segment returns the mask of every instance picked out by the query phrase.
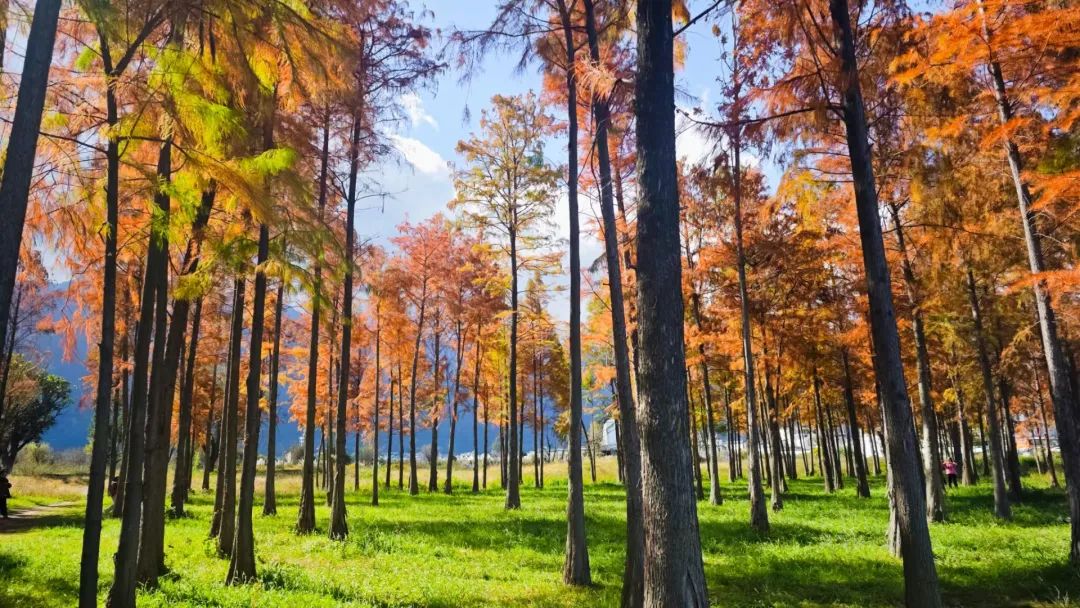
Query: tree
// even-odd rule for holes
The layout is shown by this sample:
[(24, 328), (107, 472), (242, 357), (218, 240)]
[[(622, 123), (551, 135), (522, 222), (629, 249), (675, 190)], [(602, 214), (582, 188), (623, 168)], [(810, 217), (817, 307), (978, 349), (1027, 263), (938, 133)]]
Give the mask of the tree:
[[(483, 110), (480, 126), (483, 134), (458, 143), (457, 148), (468, 166), (455, 174), (456, 197), (450, 207), (462, 210), (465, 222), (498, 241), (508, 259), (510, 271), (510, 322), (508, 388), (509, 429), (518, 427), (518, 274), (520, 269), (531, 267), (535, 261), (534, 252), (547, 242), (541, 226), (554, 209), (554, 191), (559, 178), (559, 172), (547, 164), (543, 156), (543, 136), (552, 130), (552, 121), (542, 110), (534, 94), (515, 97), (494, 96), (490, 110)], [(519, 482), (520, 450), (516, 433), (509, 433), (507, 460), (508, 468), (506, 509), (520, 508)]]
[(11, 360), (10, 378), (6, 394), (7, 412), (0, 424), (0, 462), (5, 470), (11, 470), (20, 451), (31, 443), (39, 441), (44, 433), (55, 424), (58, 415), (71, 403), (70, 396), (71, 388), (68, 382), (61, 377), (46, 373), (20, 354), (16, 354)]
[[(38, 0), (35, 5), (30, 31), (27, 39), (17, 103), (7, 146), (2, 180), (0, 178), (0, 210), (6, 218), (0, 226), (0, 344), (5, 344), (16, 277), (18, 270), (20, 251), (40, 128), (44, 108), (61, 0)], [(3, 23), (6, 30), (7, 21), (5, 13)], [(0, 43), (0, 55), (4, 49)]]
[(679, 212), (675, 144), (672, 1), (660, 0), (637, 6), (638, 71), (635, 83), (639, 198), (636, 234), (639, 323), (638, 409), (642, 449), (642, 487), (645, 533), (644, 606), (703, 606), (708, 604), (687, 438), (688, 434), (681, 283)]

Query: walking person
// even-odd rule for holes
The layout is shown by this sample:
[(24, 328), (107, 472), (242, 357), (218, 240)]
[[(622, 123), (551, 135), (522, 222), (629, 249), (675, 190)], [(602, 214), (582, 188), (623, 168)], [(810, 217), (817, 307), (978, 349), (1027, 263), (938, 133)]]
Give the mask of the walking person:
[(958, 467), (956, 462), (950, 458), (942, 463), (942, 467), (946, 475), (947, 487), (958, 487)]

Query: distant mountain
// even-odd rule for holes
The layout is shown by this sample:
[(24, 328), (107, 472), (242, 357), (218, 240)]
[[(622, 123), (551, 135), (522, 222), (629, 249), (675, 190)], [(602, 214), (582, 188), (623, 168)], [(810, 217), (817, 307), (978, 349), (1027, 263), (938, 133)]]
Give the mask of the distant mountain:
[[(83, 379), (87, 372), (84, 364), (89, 348), (85, 336), (77, 337), (72, 361), (63, 361), (62, 337), (54, 334), (35, 334), (32, 348), (41, 355), (47, 370), (68, 380), (72, 386), (72, 404), (61, 413), (53, 427), (41, 439), (57, 451), (87, 446), (93, 416), (92, 395), (86, 395)], [(277, 450), (279, 457), (291, 447), (301, 443), (302, 430), (297, 422), (290, 420), (289, 409), (290, 403), (288, 394), (279, 386)], [(459, 415), (455, 445), (456, 451), (463, 453), (472, 449), (472, 414), (463, 407)], [(442, 420), (439, 429), (439, 450), (441, 454), (447, 453), (449, 446), (449, 421)], [(421, 429), (417, 434), (417, 450), (430, 444), (431, 437), (430, 429)], [(534, 450), (531, 428), (526, 428), (522, 450), (526, 452)], [(267, 423), (264, 415), (260, 438), (260, 451), (265, 453), (267, 441)], [(496, 448), (498, 428), (494, 424), (489, 431), (489, 449)], [(56, 285), (55, 290), (58, 298), (66, 298), (66, 285)], [(386, 438), (383, 432), (380, 438), (381, 451), (386, 449)], [(352, 454), (354, 437), (348, 436), (348, 451)], [(395, 445), (397, 442), (397, 412), (395, 403)], [(479, 441), (482, 450), (483, 438), (481, 427)], [(385, 420), (385, 408), (380, 417)]]

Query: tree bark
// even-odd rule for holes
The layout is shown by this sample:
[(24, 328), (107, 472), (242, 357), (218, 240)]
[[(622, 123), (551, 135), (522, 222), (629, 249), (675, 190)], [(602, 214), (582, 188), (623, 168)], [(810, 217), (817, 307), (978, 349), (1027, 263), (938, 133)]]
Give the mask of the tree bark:
[(352, 310), (353, 294), (355, 231), (355, 213), (359, 164), (359, 149), (362, 126), (362, 114), (357, 112), (354, 121), (349, 152), (349, 171), (345, 225), (345, 270), (341, 312), (342, 332), (339, 362), (339, 374), (336, 416), (335, 453), (332, 508), (329, 535), (333, 540), (344, 540), (348, 535), (348, 528), (345, 498), (346, 448), (348, 389), (350, 385), (351, 365), (351, 341), (353, 318)]
[[(144, 486), (143, 471), (146, 458), (147, 405), (151, 386), (149, 379), (151, 337), (156, 328), (155, 310), (164, 298), (158, 298), (158, 290), (165, 288), (163, 276), (167, 269), (166, 254), (161, 242), (151, 238), (143, 281), (134, 357), (134, 374), (131, 410), (126, 444), (127, 474), (123, 482), (125, 486), (123, 512), (119, 542), (115, 559), (115, 572), (107, 603), (112, 608), (134, 607)], [(162, 145), (157, 174), (164, 175), (169, 173), (168, 143)], [(162, 204), (167, 198), (158, 194), (154, 203)], [(165, 339), (159, 331), (158, 344), (163, 346)], [(162, 310), (161, 319), (165, 317)]]
[(844, 371), (844, 394), (847, 412), (850, 437), (855, 467), (857, 496), (865, 498), (870, 497), (866, 468), (866, 460), (863, 453), (861, 439), (859, 433), (859, 425), (856, 412), (853, 384), (850, 368), (849, 355), (847, 349), (843, 347), (841, 354)]
[(412, 362), (412, 371), (410, 379), (410, 391), (409, 414), (410, 423), (409, 432), (409, 466), (410, 470), (409, 481), (409, 495), (415, 495), (419, 494), (417, 475), (416, 450), (416, 412), (415, 408), (417, 381), (417, 375), (421, 343), (427, 303), (427, 276), (423, 278), (421, 297), (418, 315), (417, 331), (414, 346), (414, 352)]
[(969, 266), (966, 274), (968, 295), (974, 327), (975, 339), (986, 403), (990, 440), (990, 462), (992, 473), (995, 516), (1001, 519), (1011, 519), (1011, 511), (1006, 490), (1001, 430), (999, 423), (991, 366), (987, 349), (974, 275)]
[(847, 0), (830, 0), (830, 14), (839, 52), (842, 92), (842, 111), (848, 145), (867, 283), (876, 375), (879, 379), (889, 444), (888, 465), (892, 473), (895, 509), (903, 556), (906, 604), (911, 607), (934, 608), (942, 605), (926, 515), (926, 503), (920, 479), (915, 436), (900, 350), (900, 344), (892, 299), (891, 282), (884, 245), (863, 99), (861, 93), (854, 38)]
[(180, 396), (178, 428), (177, 450), (170, 504), (172, 517), (184, 517), (184, 506), (190, 484), (191, 463), (190, 456), (193, 452), (190, 448), (193, 440), (192, 425), (192, 406), (194, 387), (196, 360), (201, 321), (202, 297), (196, 303), (191, 332), (186, 351), (186, 360)]
[[(8, 142), (0, 186), (0, 213), (5, 218), (0, 224), (0, 345), (6, 342), (10, 310), (18, 267), (19, 255), (36, 155), (36, 148), (48, 84), (48, 77), (52, 59), (61, 0), (37, 0), (26, 45), (17, 101)], [(111, 389), (111, 375), (105, 387)], [(108, 413), (107, 398), (103, 410)], [(0, 44), (0, 56), (4, 48)]]
[(637, 76), (635, 84), (639, 197), (637, 225), (638, 329), (640, 360), (638, 388), (642, 458), (642, 483), (645, 554), (643, 606), (708, 606), (708, 594), (703, 570), (698, 521), (686, 437), (687, 410), (683, 329), (684, 312), (681, 294), (681, 260), (675, 139), (672, 4), (670, 0), (658, 0), (637, 6)]
[[(1044, 354), (1048, 371), (1051, 400), (1054, 410), (1069, 500), (1071, 529), (1069, 558), (1074, 567), (1080, 566), (1080, 446), (1077, 442), (1080, 432), (1074, 407), (1076, 403), (1067, 363), (1058, 333), (1056, 314), (1046, 279), (1039, 278), (1033, 286)], [(1038, 229), (1036, 215), (1031, 208), (1032, 199), (1027, 185), (1023, 179), (1023, 163), (1018, 146), (1010, 137), (1005, 137), (1004, 147), (1016, 193), (1031, 274), (1037, 276), (1045, 271), (1041, 238)], [(1007, 125), (1013, 118), (1013, 111), (1000, 64), (991, 52), (987, 66), (993, 83), (993, 91), (1001, 124)], [(981, 0), (978, 3), (985, 42), (989, 48), (993, 42)]]
[(263, 511), (263, 516), (272, 516), (277, 514), (276, 505), (276, 432), (278, 413), (278, 401), (281, 333), (283, 309), (283, 304), (285, 293), (285, 279), (281, 278), (276, 295), (274, 330), (274, 339), (272, 349), (270, 365), (270, 375), (268, 387), (268, 428), (267, 457)]
[[(615, 215), (612, 168), (608, 133), (611, 119), (608, 100), (594, 95), (590, 100), (595, 126), (594, 143), (600, 179), (600, 203), (611, 309), (617, 392), (623, 450), (622, 471), (627, 493), (627, 544), (622, 601), (623, 607), (640, 605), (640, 600), (643, 596), (639, 581), (643, 581), (644, 533), (642, 514), (641, 465), (640, 443), (634, 398), (625, 313), (622, 271), (619, 255), (618, 231)], [(584, 0), (585, 23), (591, 63), (599, 65), (600, 55), (594, 0)], [(579, 436), (571, 432), (571, 463), (575, 462), (578, 470), (576, 480), (581, 482), (581, 465)]]
[(912, 310), (912, 328), (916, 349), (921, 428), (922, 433), (921, 456), (924, 468), (924, 477), (927, 502), (927, 516), (931, 522), (941, 522), (945, 519), (944, 498), (944, 490), (942, 481), (937, 419), (932, 396), (932, 377), (925, 330), (917, 281), (907, 250), (904, 230), (899, 215), (899, 210), (895, 202), (889, 202), (888, 207), (892, 217), (901, 258), (901, 264), (907, 296)]
[[(104, 248), (101, 320), (93, 435), (80, 566), (79, 595), (79, 608), (95, 608), (97, 603), (98, 568), (105, 487), (113, 478), (104, 479), (108, 438), (109, 402), (113, 380), (117, 275), (117, 238), (119, 207), (119, 149), (115, 131), (110, 129), (106, 152), (106, 224), (103, 228)], [(119, 122), (115, 88), (109, 85), (106, 92), (107, 123), (111, 128)], [(41, 10), (42, 29), (52, 29), (52, 36), (45, 36), (45, 32), (34, 38), (35, 43), (41, 38), (55, 38), (55, 16), (51, 28), (45, 28), (46, 12)], [(49, 59), (44, 62), (46, 77), (42, 79), (41, 103), (44, 104), (44, 90), (53, 46), (49, 43)], [(42, 6), (54, 7), (58, 16), (61, 0), (48, 0)], [(7, 312), (0, 312), (0, 323), (6, 326)], [(101, 52), (108, 57), (108, 44), (102, 43)], [(36, 137), (40, 124), (34, 126), (32, 137)], [(4, 343), (4, 331), (0, 329), (0, 344)], [(35, 62), (35, 70), (42, 66)], [(35, 21), (40, 11), (35, 10)], [(119, 434), (119, 430), (114, 428), (113, 432)], [(29, 181), (29, 170), (25, 177)]]
[[(254, 490), (257, 465), (259, 436), (261, 421), (260, 399), (262, 391), (262, 345), (264, 329), (267, 282), (265, 266), (269, 256), (269, 227), (263, 222), (259, 227), (258, 247), (252, 307), (252, 318), (248, 356), (249, 362), (246, 386), (245, 434), (237, 518), (226, 584), (238, 584), (256, 580), (256, 570), (254, 550), (253, 523)], [(272, 109), (264, 132), (264, 150), (272, 149), (272, 138), (270, 134), (273, 113)]]
[[(379, 455), (378, 451), (379, 427), (380, 388), (381, 380), (381, 302), (376, 301), (375, 359), (374, 394), (374, 401), (373, 405), (374, 415), (372, 435), (372, 506), (379, 506)], [(359, 466), (359, 442), (357, 438), (356, 459), (356, 465)], [(392, 439), (392, 408), (390, 414), (391, 431), (389, 435)], [(389, 443), (388, 445), (387, 471), (389, 471)], [(391, 386), (391, 405), (392, 403), (392, 384)], [(387, 487), (389, 484), (389, 477), (387, 477)]]

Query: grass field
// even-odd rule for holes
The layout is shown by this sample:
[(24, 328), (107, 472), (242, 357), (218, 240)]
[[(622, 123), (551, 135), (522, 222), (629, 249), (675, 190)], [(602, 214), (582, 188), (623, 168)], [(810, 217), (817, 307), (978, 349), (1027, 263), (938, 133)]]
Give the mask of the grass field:
[[(531, 475), (526, 476), (520, 512), (504, 512), (496, 468), (491, 469), (493, 488), (477, 496), (468, 493), (471, 471), (461, 471), (455, 496), (423, 493), (413, 498), (395, 488), (380, 492), (380, 506), (370, 507), (370, 471), (363, 471), (362, 491), (348, 494), (350, 535), (346, 542), (332, 542), (324, 536), (330, 511), (321, 500), (318, 512), (319, 535), (297, 537), (292, 531), (297, 509), (297, 471), (286, 471), (279, 482), (278, 517), (255, 517), (259, 583), (235, 588), (223, 584), (229, 561), (218, 557), (207, 538), (213, 495), (194, 492), (190, 517), (167, 522), (167, 564), (171, 571), (157, 590), (140, 592), (140, 606), (219, 606), (300, 607), (617, 606), (621, 581), (624, 535), (624, 501), (621, 487), (611, 480), (585, 486), (588, 536), (594, 586), (576, 590), (561, 585), (566, 493), (562, 464), (550, 465), (546, 489), (533, 490)], [(850, 487), (829, 497), (818, 478), (791, 482), (783, 511), (771, 514), (771, 533), (761, 536), (748, 529), (745, 485), (723, 483), (724, 505), (698, 504), (710, 598), (716, 606), (898, 606), (902, 599), (901, 563), (886, 552), (883, 538), (888, 515), (882, 478), (875, 479), (870, 500), (856, 499)], [(1080, 576), (1066, 565), (1068, 529), (1064, 492), (1046, 489), (1044, 480), (1029, 475), (1026, 499), (1014, 507), (1014, 521), (1002, 524), (992, 518), (989, 485), (951, 490), (947, 499), (948, 523), (931, 526), (947, 606), (1080, 606)], [(0, 605), (25, 608), (72, 606), (76, 599), (83, 505), (78, 477), (13, 477), (16, 509), (72, 501), (66, 506), (50, 509), (23, 530), (0, 534)], [(108, 520), (103, 533), (99, 593), (103, 599), (111, 579), (119, 522)], [(613, 478), (614, 462), (601, 462), (601, 479)]]

